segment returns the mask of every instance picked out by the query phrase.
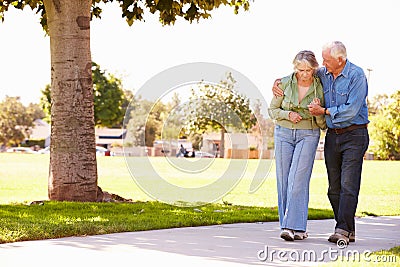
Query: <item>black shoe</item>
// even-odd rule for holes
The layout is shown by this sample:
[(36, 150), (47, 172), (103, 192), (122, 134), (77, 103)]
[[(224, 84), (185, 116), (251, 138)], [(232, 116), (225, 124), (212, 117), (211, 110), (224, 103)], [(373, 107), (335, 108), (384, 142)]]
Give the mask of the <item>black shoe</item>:
[(354, 232), (350, 232), (349, 238), (349, 242), (355, 242), (355, 233)]

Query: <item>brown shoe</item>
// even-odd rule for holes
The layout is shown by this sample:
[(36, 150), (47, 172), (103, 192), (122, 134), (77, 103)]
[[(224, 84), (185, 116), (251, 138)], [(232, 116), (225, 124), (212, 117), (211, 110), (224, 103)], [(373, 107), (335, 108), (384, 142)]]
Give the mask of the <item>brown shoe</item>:
[(290, 229), (283, 229), (281, 232), (280, 237), (285, 240), (288, 241), (294, 241), (294, 231)]
[(340, 240), (344, 240), (347, 243), (349, 243), (349, 237), (346, 236), (336, 232), (335, 233), (331, 235), (328, 239), (329, 242), (336, 243)]
[(308, 236), (309, 235), (305, 232), (301, 232), (295, 231), (294, 234), (294, 240), (302, 240), (307, 238)]

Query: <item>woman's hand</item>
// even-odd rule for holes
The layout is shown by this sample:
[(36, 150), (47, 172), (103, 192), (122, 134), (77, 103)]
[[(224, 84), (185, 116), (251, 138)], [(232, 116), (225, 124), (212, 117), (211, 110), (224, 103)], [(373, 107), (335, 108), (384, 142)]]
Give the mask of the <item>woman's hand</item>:
[(292, 112), (292, 110), (289, 114), (289, 120), (293, 122), (293, 123), (297, 123), (301, 121), (302, 119), (302, 117), (296, 112)]
[(309, 104), (321, 105), (321, 102), (319, 98), (314, 98), (312, 102)]

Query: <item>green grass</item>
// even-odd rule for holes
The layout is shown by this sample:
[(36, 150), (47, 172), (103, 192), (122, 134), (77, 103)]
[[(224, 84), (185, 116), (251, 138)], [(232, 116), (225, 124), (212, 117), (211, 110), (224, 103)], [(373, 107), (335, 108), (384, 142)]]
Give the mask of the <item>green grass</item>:
[[(178, 227), (244, 222), (267, 221), (278, 221), (276, 204), (277, 198), (274, 163), (267, 178), (259, 189), (253, 195), (248, 192), (251, 181), (258, 163), (258, 160), (250, 160), (242, 179), (234, 189), (215, 203), (199, 207), (177, 207), (155, 201), (140, 189), (131, 176), (123, 157), (98, 157), (99, 186), (104, 190), (133, 200), (135, 203), (78, 203), (45, 201), (43, 205), (26, 205), (32, 201), (47, 200), (47, 183), (49, 155), (31, 155), (0, 153), (0, 243), (72, 236), (88, 235)], [(360, 198), (357, 215), (400, 215), (399, 177), (400, 162), (388, 161), (365, 161)], [(309, 219), (334, 218), (326, 194), (327, 187), (326, 170), (323, 161), (316, 161), (313, 171), (310, 190)], [(226, 167), (227, 160), (217, 159), (204, 177), (198, 175), (195, 181), (186, 174), (171, 170), (163, 158), (150, 158), (156, 169), (170, 182), (183, 187), (200, 186), (214, 181)], [(268, 160), (261, 163), (268, 167)]]

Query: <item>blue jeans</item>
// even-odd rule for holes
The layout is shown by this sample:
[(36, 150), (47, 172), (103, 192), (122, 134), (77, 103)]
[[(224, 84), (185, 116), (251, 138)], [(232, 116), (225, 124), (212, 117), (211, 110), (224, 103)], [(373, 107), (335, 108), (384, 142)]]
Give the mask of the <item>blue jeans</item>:
[(360, 188), (363, 159), (365, 153), (368, 147), (369, 141), (369, 136), (367, 128), (360, 128), (342, 134), (328, 133), (325, 138), (324, 156), (327, 169), (329, 185), (328, 192), (328, 197), (333, 210), (336, 222), (335, 231), (345, 235), (355, 231), (355, 221), (354, 219), (358, 202), (358, 197)]
[(298, 231), (306, 231), (308, 213), (309, 191), (309, 185), (314, 162), (316, 149), (319, 141), (320, 133), (320, 129), (289, 129), (277, 125), (274, 132), (277, 187), (278, 197), (278, 207), (280, 227), (282, 229), (286, 228)]

